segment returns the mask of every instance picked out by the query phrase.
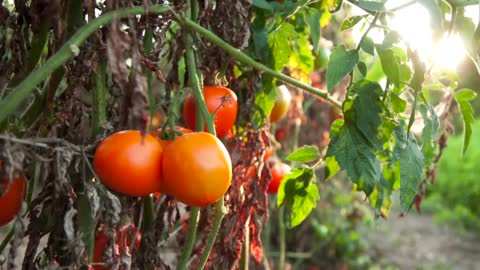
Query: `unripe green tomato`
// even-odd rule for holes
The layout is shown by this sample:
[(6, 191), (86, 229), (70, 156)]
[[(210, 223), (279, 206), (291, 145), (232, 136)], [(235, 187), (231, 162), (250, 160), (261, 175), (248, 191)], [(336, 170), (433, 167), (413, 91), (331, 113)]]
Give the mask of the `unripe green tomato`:
[(314, 62), (314, 69), (317, 70), (321, 70), (326, 68), (328, 64), (330, 53), (331, 55), (331, 51), (327, 48), (320, 48)]
[(270, 115), (270, 121), (272, 124), (277, 122), (287, 114), (290, 105), (292, 97), (288, 89), (285, 85), (282, 85), (276, 88), (277, 92), (277, 96), (275, 100), (275, 103)]

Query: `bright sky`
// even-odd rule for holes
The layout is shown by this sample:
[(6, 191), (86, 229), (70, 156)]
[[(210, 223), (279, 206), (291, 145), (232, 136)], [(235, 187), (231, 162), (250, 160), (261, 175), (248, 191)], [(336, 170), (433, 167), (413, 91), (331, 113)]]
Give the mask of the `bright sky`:
[[(420, 4), (416, 3), (396, 12), (394, 17), (389, 22), (390, 28), (399, 32), (403, 39), (407, 41), (412, 47), (418, 50), (423, 60), (428, 62), (429, 64), (433, 64), (435, 69), (455, 70), (456, 67), (465, 56), (465, 49), (462, 41), (459, 36), (454, 34), (448, 37), (445, 35), (441, 41), (436, 43), (432, 40), (433, 34), (430, 25), (430, 16), (427, 10)], [(479, 5), (467, 7), (466, 14), (473, 19), (474, 23), (479, 21)], [(383, 31), (379, 29), (371, 30), (370, 36), (377, 42), (383, 41)], [(403, 3), (410, 2), (410, 0), (393, 0), (386, 2), (386, 8), (388, 9), (402, 5)], [(354, 39), (358, 42), (364, 31), (353, 31)], [(356, 14), (365, 14), (364, 11), (354, 8), (353, 12)]]

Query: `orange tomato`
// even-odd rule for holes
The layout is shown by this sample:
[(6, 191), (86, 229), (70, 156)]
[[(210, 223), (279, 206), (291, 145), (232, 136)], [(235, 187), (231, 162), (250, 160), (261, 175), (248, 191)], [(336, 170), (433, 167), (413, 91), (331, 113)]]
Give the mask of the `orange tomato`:
[(270, 147), (266, 149), (263, 159), (264, 163), (268, 163), (266, 162), (269, 161), (272, 156), (274, 152), (274, 149), (271, 147)]
[[(211, 114), (214, 113), (214, 118), (215, 130), (217, 137), (221, 138), (225, 136), (233, 126), (236, 120), (238, 111), (238, 103), (236, 94), (231, 90), (225, 87), (209, 86), (205, 86), (203, 91), (204, 97), (208, 110)], [(190, 95), (186, 100), (183, 109), (183, 116), (187, 127), (192, 130), (196, 130), (196, 107), (193, 95)], [(207, 127), (205, 124), (204, 130), (207, 131)]]
[[(116, 231), (116, 239), (115, 243), (113, 247), (112, 258), (114, 263), (121, 264), (121, 256), (131, 256), (130, 249), (132, 242), (132, 235), (134, 238), (134, 248), (140, 248), (141, 238), (141, 233), (137, 231), (136, 227), (132, 224), (128, 224), (121, 227)], [(105, 233), (105, 227), (102, 225), (100, 225), (96, 237), (94, 247), (93, 263), (97, 264), (101, 263), (105, 263), (103, 256), (108, 245), (107, 244), (108, 239)], [(92, 269), (99, 270), (108, 270), (112, 268), (109, 266), (99, 265), (95, 265)]]
[(128, 130), (113, 134), (100, 143), (96, 150), (94, 158), (94, 168), (102, 183), (114, 190), (121, 193), (132, 196), (144, 196), (161, 190), (162, 168), (161, 164), (163, 153), (162, 145), (152, 135), (146, 134), (143, 138), (140, 132), (136, 130)]
[(232, 168), (231, 159), (227, 150), (220, 140), (216, 137), (206, 132), (198, 132), (194, 133), (188, 133), (178, 137), (165, 148), (163, 159), (163, 178), (164, 190), (169, 194), (175, 196), (177, 200), (187, 205), (202, 207), (214, 203), (224, 195), (230, 185), (232, 177)]
[(344, 119), (342, 109), (341, 109), (337, 107), (332, 105), (331, 107), (330, 105), (330, 124), (331, 124), (338, 119)]
[(277, 194), (280, 185), (283, 180), (284, 176), (290, 172), (291, 168), (290, 166), (282, 162), (278, 161), (271, 168), (271, 172), (272, 178), (268, 185), (267, 189), (267, 193), (273, 194)]
[(272, 124), (277, 122), (287, 114), (291, 101), (292, 98), (290, 93), (288, 89), (285, 85), (282, 85), (276, 88), (277, 92), (277, 96), (275, 100), (274, 106), (270, 114), (270, 121)]
[(26, 184), (25, 178), (22, 174), (18, 176), (8, 185), (10, 181), (7, 172), (2, 171), (3, 165), (2, 161), (0, 161), (0, 223), (0, 227), (8, 223), (13, 220), (18, 213), (20, 211), (24, 195)]

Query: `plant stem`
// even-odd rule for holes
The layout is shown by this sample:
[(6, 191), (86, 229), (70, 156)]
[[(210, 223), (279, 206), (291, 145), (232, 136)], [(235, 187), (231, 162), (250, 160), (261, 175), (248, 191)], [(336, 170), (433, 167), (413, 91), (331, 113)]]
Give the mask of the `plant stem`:
[(201, 270), (203, 269), (210, 254), (210, 252), (213, 246), (221, 224), (226, 211), (224, 205), (224, 197), (222, 197), (216, 204), (216, 211), (215, 215), (214, 224), (207, 241), (207, 243), (201, 257), (200, 256), (199, 264), (197, 268), (197, 270)]
[(278, 208), (278, 216), (279, 236), (279, 242), (280, 240), (279, 247), (279, 252), (278, 265), (277, 269), (280, 270), (284, 270), (285, 263), (286, 257), (286, 230), (284, 222), (285, 206)]
[(249, 230), (250, 217), (249, 217), (246, 222), (245, 225), (245, 230), (244, 243), (242, 249), (241, 258), (239, 264), (239, 269), (246, 270), (250, 269), (249, 268), (249, 257), (250, 237), (250, 228)]
[(123, 18), (132, 15), (141, 15), (147, 13), (155, 13), (159, 14), (171, 11), (171, 7), (163, 5), (158, 5), (145, 8), (144, 6), (140, 6), (115, 10), (107, 13), (97, 18), (80, 28), (60, 49), (57, 53), (50, 58), (41, 66), (34, 71), (29, 75), (11, 91), (11, 93), (0, 101), (0, 124), (9, 116), (16, 111), (17, 107), (35, 88), (39, 83), (47, 78), (50, 74), (63, 65), (79, 51), (79, 46), (93, 33), (100, 27), (109, 23), (115, 18)]
[[(202, 131), (204, 126), (204, 119), (207, 123), (208, 129), (215, 135), (215, 131), (213, 125), (213, 121), (207, 108), (205, 103), (196, 65), (196, 59), (195, 52), (193, 49), (193, 42), (192, 33), (186, 30), (184, 34), (184, 39), (186, 54), (186, 64), (189, 77), (189, 83), (192, 88), (192, 91), (194, 96), (196, 108), (196, 127), (197, 131)], [(198, 218), (200, 210), (198, 207), (193, 207), (191, 210), (186, 242), (180, 261), (177, 269), (182, 270), (187, 269), (188, 262), (190, 258), (193, 248), (195, 242), (198, 222)], [(187, 0), (186, 16), (190, 18), (196, 18), (196, 13), (199, 10), (192, 10), (192, 4), (192, 0)]]
[(108, 121), (107, 119), (106, 106), (107, 108), (106, 95), (106, 72), (107, 64), (106, 59), (101, 58), (96, 70), (96, 86), (93, 90), (92, 105), (92, 136), (94, 139), (103, 131), (102, 126)]
[(145, 196), (143, 199), (144, 216), (143, 217), (143, 230), (145, 231), (149, 229), (154, 222), (154, 207), (153, 198), (150, 196)]
[(10, 230), (3, 240), (0, 245), (0, 255), (6, 247), (8, 243), (11, 239), (13, 237), (15, 230), (15, 226), (12, 226)]
[(193, 207), (190, 212), (190, 216), (188, 226), (187, 238), (186, 243), (184, 247), (184, 251), (181, 258), (178, 266), (177, 269), (187, 269), (187, 265), (191, 255), (193, 248), (195, 242), (198, 222), (199, 210), (201, 210), (197, 207)]
[(215, 44), (219, 47), (223, 49), (228, 53), (235, 57), (241, 62), (251, 66), (286, 83), (290, 84), (313, 94), (321, 97), (327, 100), (336, 106), (341, 107), (340, 103), (332, 97), (328, 95), (328, 92), (317, 89), (313, 87), (302, 82), (292, 78), (282, 73), (275, 71), (264, 65), (254, 60), (247, 55), (241, 51), (235, 48), (208, 30), (187, 18), (183, 18), (177, 15), (174, 18), (182, 24), (200, 34)]

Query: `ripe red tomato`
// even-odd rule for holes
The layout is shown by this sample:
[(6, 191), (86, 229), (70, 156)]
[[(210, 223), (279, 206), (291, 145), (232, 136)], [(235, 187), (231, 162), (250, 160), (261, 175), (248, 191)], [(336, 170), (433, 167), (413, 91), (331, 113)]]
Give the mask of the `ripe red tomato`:
[(267, 189), (267, 193), (273, 194), (277, 194), (281, 181), (283, 180), (284, 176), (290, 172), (291, 168), (290, 166), (282, 162), (278, 161), (271, 168), (272, 179), (271, 180), (268, 185)]
[[(211, 114), (215, 112), (214, 120), (216, 136), (220, 138), (224, 137), (233, 126), (237, 117), (238, 107), (237, 96), (233, 91), (227, 88), (214, 86), (205, 86), (203, 91), (204, 97), (208, 110)], [(187, 127), (192, 130), (196, 130), (196, 107), (193, 95), (190, 95), (186, 100), (183, 109), (183, 116)], [(207, 127), (205, 124), (204, 130), (207, 131)]]
[(232, 177), (232, 168), (231, 159), (227, 150), (220, 140), (216, 137), (206, 132), (198, 132), (194, 133), (189, 133), (178, 137), (165, 148), (163, 160), (163, 178), (164, 189), (169, 194), (175, 196), (177, 200), (187, 205), (202, 207), (214, 203), (224, 195), (230, 185)]
[(275, 101), (274, 106), (270, 114), (270, 121), (272, 124), (277, 122), (287, 114), (291, 101), (292, 98), (290, 93), (288, 89), (285, 85), (282, 85), (276, 88), (277, 92), (277, 96)]
[(152, 135), (146, 134), (143, 138), (140, 132), (136, 130), (129, 130), (116, 133), (107, 138), (97, 147), (94, 159), (94, 167), (96, 172), (103, 184), (116, 191), (131, 196), (144, 196), (161, 190), (162, 172), (161, 166), (163, 149), (160, 143)]
[[(128, 224), (121, 227), (116, 231), (116, 240), (113, 246), (112, 258), (114, 263), (121, 264), (121, 256), (131, 256), (131, 252), (130, 247), (132, 244), (132, 235), (134, 238), (134, 248), (139, 249), (141, 241), (141, 233), (137, 231), (136, 227), (132, 224)], [(100, 225), (96, 235), (95, 243), (94, 248), (93, 263), (105, 263), (103, 256), (108, 245), (107, 244), (108, 239), (106, 235), (105, 228), (103, 225)], [(108, 270), (112, 268), (109, 266), (95, 265), (92, 269), (99, 270)]]
[(3, 171), (3, 164), (0, 160), (0, 223), (0, 227), (10, 222), (17, 215), (21, 208), (22, 202), (24, 195), (26, 184), (25, 177), (22, 175), (17, 176), (8, 186), (9, 181), (10, 182), (7, 171)]
[(275, 140), (279, 142), (280, 142), (284, 141), (287, 137), (288, 136), (288, 132), (286, 128), (280, 127), (275, 132)]

